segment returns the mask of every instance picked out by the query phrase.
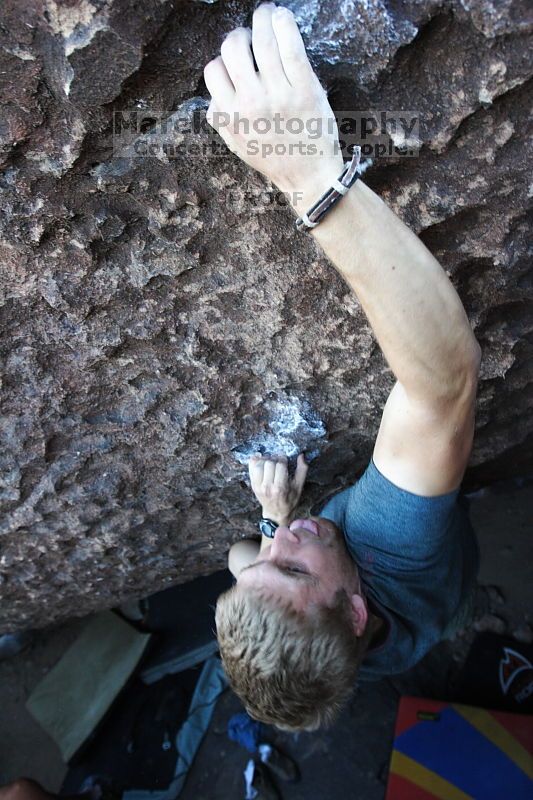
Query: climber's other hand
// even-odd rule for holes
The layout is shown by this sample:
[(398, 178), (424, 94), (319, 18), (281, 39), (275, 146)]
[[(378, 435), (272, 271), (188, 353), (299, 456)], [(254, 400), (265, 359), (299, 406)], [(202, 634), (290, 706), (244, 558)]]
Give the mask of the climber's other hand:
[(263, 2), (253, 13), (252, 29), (241, 27), (232, 30), (223, 41), (220, 54), (204, 67), (204, 77), (211, 99), (206, 119), (218, 132), (229, 148), (249, 165), (263, 174), (282, 191), (287, 192), (295, 208), (301, 202), (316, 201), (316, 186), (327, 187), (343, 170), (343, 160), (338, 141), (338, 128), (326, 94), (310, 64), (300, 32), (291, 10)]
[(287, 458), (283, 456), (276, 458), (269, 458), (256, 454), (249, 459), (249, 472), (252, 490), (262, 507), (263, 516), (276, 522), (280, 525), (287, 525), (298, 505), (305, 483), (308, 467), (303, 454), (298, 455), (296, 472), (293, 477), (289, 477)]

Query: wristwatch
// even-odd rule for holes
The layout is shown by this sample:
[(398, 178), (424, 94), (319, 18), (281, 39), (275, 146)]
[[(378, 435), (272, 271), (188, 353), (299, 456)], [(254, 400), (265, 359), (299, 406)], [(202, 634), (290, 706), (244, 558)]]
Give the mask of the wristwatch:
[(275, 522), (267, 518), (262, 518), (259, 522), (259, 528), (262, 534), (267, 537), (273, 539), (275, 535), (275, 531), (280, 526)]

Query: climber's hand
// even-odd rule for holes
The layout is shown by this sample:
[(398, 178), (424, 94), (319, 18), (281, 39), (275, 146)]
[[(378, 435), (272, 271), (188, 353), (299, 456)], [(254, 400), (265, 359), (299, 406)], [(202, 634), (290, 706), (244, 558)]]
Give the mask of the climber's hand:
[[(240, 27), (230, 32), (222, 43), (221, 54), (205, 66), (204, 79), (212, 98), (206, 115), (208, 121), (219, 133), (230, 149), (249, 165), (262, 173), (282, 191), (287, 192), (294, 207), (316, 199), (317, 185), (327, 187), (343, 170), (343, 160), (338, 141), (338, 128), (326, 93), (313, 70), (307, 56), (302, 38), (292, 12), (273, 3), (263, 3), (254, 11), (252, 29)], [(254, 70), (254, 57), (260, 71)]]
[(262, 507), (262, 516), (277, 522), (280, 525), (288, 525), (294, 512), (298, 505), (306, 479), (308, 467), (303, 454), (298, 455), (296, 472), (292, 479), (288, 475), (287, 457), (271, 458), (263, 457), (258, 454), (251, 457), (249, 464), (249, 472), (252, 490)]

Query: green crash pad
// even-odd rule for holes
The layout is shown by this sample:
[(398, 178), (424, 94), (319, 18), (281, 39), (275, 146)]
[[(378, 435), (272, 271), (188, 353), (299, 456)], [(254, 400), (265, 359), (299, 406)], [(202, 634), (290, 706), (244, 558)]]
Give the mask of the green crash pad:
[(141, 634), (114, 613), (106, 611), (97, 615), (89, 621), (79, 637), (31, 694), (26, 705), (32, 715), (57, 744), (65, 761), (69, 761), (87, 739), (101, 720), (135, 669), (150, 639), (150, 634)]

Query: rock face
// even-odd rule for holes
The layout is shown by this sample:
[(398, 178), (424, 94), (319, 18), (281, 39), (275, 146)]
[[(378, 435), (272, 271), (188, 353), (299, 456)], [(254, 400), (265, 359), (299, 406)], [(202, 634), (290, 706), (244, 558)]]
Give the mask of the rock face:
[[(0, 632), (39, 625), (114, 604), (223, 567), (229, 543), (253, 530), (257, 510), (246, 484), (244, 460), (250, 450), (279, 440), (287, 453), (302, 448), (321, 453), (310, 469), (306, 506), (354, 480), (368, 461), (383, 405), (393, 381), (357, 302), (311, 240), (295, 233), (293, 213), (248, 202), (266, 184), (227, 151), (220, 157), (184, 154), (129, 158), (113, 150), (113, 113), (146, 115), (139, 139), (149, 143), (154, 112), (159, 118), (202, 118), (208, 96), (202, 77), (204, 64), (218, 52), (224, 34), (238, 24), (250, 24), (253, 3), (110, 0), (4, 0), (0, 14), (0, 143), (2, 216), (0, 222), (2, 409), (0, 424)], [(315, 66), (335, 109), (416, 109), (420, 115), (418, 158), (380, 158), (364, 178), (419, 235), (446, 268), (460, 293), (484, 352), (475, 448), (467, 480), (472, 487), (532, 468), (532, 274), (527, 249), (531, 223), (528, 120), (532, 103), (531, 18), (525, 0), (433, 0), (291, 1)], [(209, 139), (203, 127), (173, 137), (189, 146)]]

